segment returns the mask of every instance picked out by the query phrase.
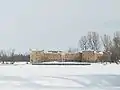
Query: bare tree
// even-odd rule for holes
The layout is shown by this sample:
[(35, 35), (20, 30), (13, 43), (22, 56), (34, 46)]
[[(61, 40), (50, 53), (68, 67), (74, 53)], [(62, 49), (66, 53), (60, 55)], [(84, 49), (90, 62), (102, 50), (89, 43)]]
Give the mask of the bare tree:
[(114, 47), (116, 47), (116, 48), (120, 47), (120, 31), (119, 33), (118, 31), (114, 33), (114, 39), (113, 37)]
[(89, 49), (93, 49), (92, 50), (94, 49), (92, 39), (92, 32), (88, 32), (87, 38), (88, 40), (88, 45)]
[(0, 50), (0, 62), (2, 62), (2, 52)]
[(88, 48), (88, 40), (86, 36), (82, 36), (80, 40), (79, 41), (79, 45), (81, 50), (87, 50)]
[(105, 35), (101, 37), (102, 42), (105, 50), (106, 52), (111, 50), (112, 46), (112, 41), (110, 36), (105, 34)]
[(98, 51), (100, 48), (100, 41), (99, 34), (96, 32), (88, 32), (88, 36), (87, 37), (88, 41), (88, 45), (89, 49), (96, 51)]
[(4, 64), (7, 58), (7, 55), (5, 50), (1, 50), (0, 54), (1, 52), (1, 58), (2, 64)]
[(110, 62), (111, 64), (111, 57), (112, 53), (111, 55), (112, 50), (111, 52), (112, 48), (112, 41), (110, 36), (105, 34), (103, 35), (105, 36), (101, 36), (101, 39), (105, 50), (104, 53), (103, 57), (105, 58), (102, 58), (102, 61), (107, 62), (105, 63)]
[(111, 52), (112, 50), (112, 56), (113, 58), (112, 59), (118, 64), (120, 57), (120, 32), (118, 31), (114, 33), (113, 42), (113, 46)]
[(15, 49), (11, 49), (10, 53), (11, 63), (12, 64), (14, 64), (15, 60), (14, 61)]

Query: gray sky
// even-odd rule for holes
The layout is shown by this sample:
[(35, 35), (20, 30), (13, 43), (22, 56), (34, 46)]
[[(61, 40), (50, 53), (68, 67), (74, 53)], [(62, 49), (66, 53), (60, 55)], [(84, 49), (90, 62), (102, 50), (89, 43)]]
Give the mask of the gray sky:
[(70, 47), (77, 47), (77, 45), (78, 41), (81, 36), (86, 34), (89, 31), (96, 31), (101, 34), (101, 35), (108, 32), (111, 36), (115, 30), (116, 31), (120, 29), (120, 0), (0, 0), (0, 31), (1, 29), (0, 36), (1, 36), (0, 40), (1, 42), (0, 47), (1, 49), (14, 48), (19, 52), (28, 51), (30, 47), (31, 48), (46, 49), (44, 50), (53, 49), (58, 49), (67, 50), (69, 46)]

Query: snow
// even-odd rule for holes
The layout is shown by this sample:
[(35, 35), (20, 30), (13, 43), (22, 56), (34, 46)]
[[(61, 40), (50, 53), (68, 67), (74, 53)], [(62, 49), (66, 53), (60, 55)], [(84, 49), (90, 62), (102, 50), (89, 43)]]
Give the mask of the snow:
[(103, 52), (99, 52), (99, 54), (103, 54)]
[(41, 62), (44, 64), (86, 64), (84, 63), (88, 64), (85, 62), (81, 62), (83, 63), (79, 62), (61, 62), (55, 61), (52, 61), (48, 62)]
[(69, 66), (71, 65), (67, 66), (68, 65), (63, 66), (55, 65), (57, 66), (48, 65), (50, 66), (43, 65), (39, 65), (23, 64), (19, 63), (21, 64), (9, 65), (0, 65), (0, 89), (3, 90), (119, 90), (120, 88), (120, 66), (115, 64), (101, 65), (103, 64), (94, 64), (87, 66)]

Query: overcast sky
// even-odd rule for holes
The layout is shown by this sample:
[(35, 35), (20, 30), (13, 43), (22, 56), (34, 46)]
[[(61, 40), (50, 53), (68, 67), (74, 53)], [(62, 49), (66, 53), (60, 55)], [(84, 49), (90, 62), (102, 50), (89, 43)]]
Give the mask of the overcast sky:
[(70, 47), (77, 47), (78, 40), (79, 40), (82, 35), (84, 35), (89, 31), (96, 31), (102, 35), (102, 34), (107, 33), (111, 35), (112, 35), (114, 31), (116, 31), (120, 30), (120, 0), (0, 0), (0, 31), (1, 29), (0, 36), (0, 49), (14, 48), (19, 52), (28, 51), (30, 47), (31, 48), (46, 49), (44, 50), (52, 49), (57, 50), (59, 49), (66, 50)]

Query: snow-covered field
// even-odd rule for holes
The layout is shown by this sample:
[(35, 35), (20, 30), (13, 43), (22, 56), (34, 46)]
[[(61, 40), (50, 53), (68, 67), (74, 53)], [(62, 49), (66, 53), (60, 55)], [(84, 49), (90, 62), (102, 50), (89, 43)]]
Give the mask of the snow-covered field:
[(105, 65), (99, 64), (93, 64), (89, 66), (56, 66), (58, 65), (52, 66), (39, 65), (21, 64), (16, 64), (14, 65), (0, 65), (0, 90), (120, 90), (120, 65), (112, 64)]

